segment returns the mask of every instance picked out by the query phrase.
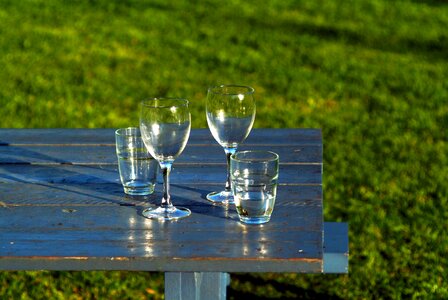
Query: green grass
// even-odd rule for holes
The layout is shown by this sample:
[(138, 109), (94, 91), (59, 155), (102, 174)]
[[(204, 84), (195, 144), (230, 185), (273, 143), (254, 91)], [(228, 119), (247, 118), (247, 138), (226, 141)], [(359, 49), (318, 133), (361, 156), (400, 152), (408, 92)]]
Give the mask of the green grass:
[[(136, 124), (138, 101), (153, 96), (180, 96), (190, 98), (194, 127), (206, 127), (204, 104), (207, 85), (224, 83), (250, 84), (256, 89), (257, 107), (256, 127), (322, 127), (324, 140), (324, 200), (326, 220), (350, 222), (350, 275), (233, 274), (229, 295), (235, 298), (243, 296), (340, 299), (401, 298), (428, 299), (448, 298), (447, 276), (448, 187), (448, 5), (444, 0), (396, 1), (379, 0), (339, 1), (200, 1), (200, 5), (189, 1), (44, 1), (33, 0), (12, 1), (0, 0), (0, 81), (1, 127), (118, 127)], [(32, 299), (163, 298), (163, 276), (158, 273), (123, 272), (0, 272), (0, 297), (5, 298)]]

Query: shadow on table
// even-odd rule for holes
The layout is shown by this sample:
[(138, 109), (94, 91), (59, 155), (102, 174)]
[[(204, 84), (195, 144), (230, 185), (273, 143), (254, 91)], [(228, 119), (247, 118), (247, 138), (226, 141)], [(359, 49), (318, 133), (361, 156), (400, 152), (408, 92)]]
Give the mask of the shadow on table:
[[(193, 192), (200, 194), (201, 198), (206, 201), (206, 195), (211, 192), (209, 191), (211, 190), (207, 190), (193, 187), (189, 187), (185, 185), (175, 184), (172, 183), (171, 185), (172, 187), (176, 187), (182, 189)], [(199, 202), (202, 203), (204, 202)]]
[[(155, 193), (148, 196), (129, 196), (124, 193), (119, 179), (118, 166), (114, 164), (75, 164), (67, 160), (52, 157), (46, 154), (23, 147), (17, 147), (4, 144), (8, 147), (0, 146), (0, 150), (8, 148), (0, 157), (0, 183), (17, 182), (42, 187), (42, 197), (38, 198), (41, 204), (55, 203), (63, 205), (80, 204), (104, 205), (106, 203), (128, 206), (142, 206), (159, 205), (162, 197), (162, 183), (158, 181)], [(174, 206), (188, 206), (193, 213), (206, 214), (212, 214), (217, 217), (228, 219), (237, 219), (236, 212), (234, 217), (232, 208), (212, 205), (206, 200), (206, 196), (211, 190), (181, 184), (171, 183), (171, 189)], [(57, 190), (63, 192), (58, 199), (51, 194), (50, 189)], [(15, 201), (31, 201), (36, 205), (36, 199), (29, 199), (25, 196), (23, 200), (16, 199)], [(64, 197), (64, 192), (80, 195), (74, 198), (67, 193)], [(43, 197), (46, 190), (48, 197)], [(13, 148), (17, 148), (17, 155), (15, 152)], [(211, 189), (216, 187), (211, 185)]]
[[(134, 198), (129, 198), (125, 197), (119, 179), (118, 171), (116, 165), (106, 164), (97, 164), (93, 165), (85, 164), (75, 164), (68, 160), (64, 159), (56, 158), (38, 151), (34, 151), (26, 147), (11, 146), (5, 142), (0, 142), (0, 181), (6, 184), (15, 182), (39, 186), (43, 187), (42, 192), (47, 188), (76, 194), (82, 197), (98, 200), (96, 204), (100, 204), (106, 202), (118, 204), (127, 204), (131, 200), (137, 200)], [(51, 192), (47, 196), (52, 197)]]
[[(0, 164), (0, 181), (6, 192), (13, 193), (10, 183), (15, 183), (28, 184), (22, 187), (26, 189), (34, 185), (41, 190), (41, 194), (33, 199), (26, 197), (15, 200), (23, 202), (30, 201), (34, 204), (61, 204), (65, 205), (74, 204), (86, 204), (103, 205), (107, 203), (128, 206), (135, 206), (154, 201), (152, 195), (148, 196), (129, 196), (124, 194), (122, 186), (119, 180), (118, 171), (109, 166), (103, 167), (104, 166), (68, 165), (63, 164), (47, 165), (15, 164)], [(64, 192), (58, 195), (55, 195), (50, 190), (56, 190)], [(77, 196), (70, 196), (70, 194), (76, 194)], [(60, 196), (57, 200), (55, 196)], [(27, 191), (18, 191), (22, 193)]]
[[(176, 197), (173, 200), (173, 204), (179, 203), (179, 205), (188, 205), (192, 212), (207, 215), (212, 215), (216, 217), (230, 220), (239, 221), (238, 216), (233, 206), (228, 206), (214, 205), (206, 199), (207, 194), (213, 190), (208, 188), (207, 190), (199, 188), (176, 184), (171, 184), (171, 186), (176, 188), (181, 189), (194, 194), (189, 197), (188, 198), (180, 197), (177, 198), (180, 201), (176, 202)], [(189, 200), (192, 199), (199, 199), (193, 195), (196, 194), (200, 195), (200, 200)]]

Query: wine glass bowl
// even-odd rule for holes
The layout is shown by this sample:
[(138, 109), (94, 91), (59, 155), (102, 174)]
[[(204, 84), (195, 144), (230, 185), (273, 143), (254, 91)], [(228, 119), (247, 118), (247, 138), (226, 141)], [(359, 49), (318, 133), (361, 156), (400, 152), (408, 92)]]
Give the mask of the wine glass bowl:
[(146, 208), (142, 213), (146, 218), (165, 220), (174, 220), (189, 216), (192, 213), (186, 208), (176, 207), (172, 205), (169, 187), (169, 176), (173, 162), (183, 151), (187, 143), (191, 128), (191, 118), (188, 106), (188, 100), (176, 98), (154, 98), (142, 101), (141, 105), (140, 120), (140, 129), (143, 141), (150, 154), (158, 161), (163, 175), (164, 183), (162, 203), (158, 208)]
[(256, 109), (255, 101), (253, 95), (255, 90), (251, 87), (238, 85), (222, 85), (210, 87), (207, 92), (206, 113), (208, 126), (214, 138), (224, 149), (227, 159), (227, 179), (225, 189), (219, 192), (213, 192), (207, 195), (207, 199), (215, 204), (222, 204), (226, 205), (234, 203), (231, 187), (229, 168), (230, 160), (230, 156), (236, 152), (238, 145), (242, 143), (248, 136), (252, 128), (255, 119)]

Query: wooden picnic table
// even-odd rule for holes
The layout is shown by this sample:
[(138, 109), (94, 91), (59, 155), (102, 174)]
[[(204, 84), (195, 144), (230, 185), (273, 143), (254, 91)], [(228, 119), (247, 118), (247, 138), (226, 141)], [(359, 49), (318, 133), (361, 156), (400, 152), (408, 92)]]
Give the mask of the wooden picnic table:
[(140, 270), (165, 272), (165, 290), (167, 299), (187, 299), (199, 295), (205, 298), (225, 298), (229, 272), (348, 273), (348, 229), (346, 223), (328, 223), (323, 221), (322, 165), (322, 131), (315, 129), (254, 129), (240, 149), (262, 149), (277, 152), (280, 156), (280, 175), (277, 199), (271, 221), (263, 225), (244, 225), (239, 222), (234, 207), (214, 206), (204, 198), (211, 191), (222, 189), (226, 178), (225, 156), (223, 150), (213, 139), (208, 129), (193, 129), (187, 146), (174, 164), (171, 176), (171, 192), (174, 205), (186, 206), (193, 212), (190, 217), (174, 222), (160, 222), (144, 218), (140, 212), (147, 206), (160, 204), (162, 186), (161, 175), (153, 195), (142, 197), (132, 197), (124, 194), (119, 178), (113, 129), (0, 129), (0, 270)]

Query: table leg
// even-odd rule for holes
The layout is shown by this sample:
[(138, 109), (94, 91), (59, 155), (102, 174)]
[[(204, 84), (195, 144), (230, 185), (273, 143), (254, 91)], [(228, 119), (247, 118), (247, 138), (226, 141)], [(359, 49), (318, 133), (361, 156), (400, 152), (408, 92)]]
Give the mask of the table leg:
[(324, 242), (323, 265), (323, 273), (348, 273), (349, 240), (348, 239), (348, 223), (328, 222), (324, 222)]
[(165, 272), (165, 300), (192, 300), (211, 299), (222, 300), (226, 299), (226, 289), (230, 282), (230, 277), (228, 273), (218, 272)]

